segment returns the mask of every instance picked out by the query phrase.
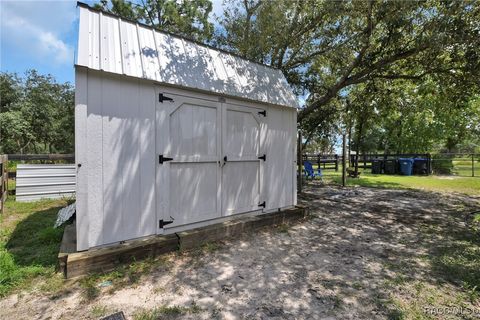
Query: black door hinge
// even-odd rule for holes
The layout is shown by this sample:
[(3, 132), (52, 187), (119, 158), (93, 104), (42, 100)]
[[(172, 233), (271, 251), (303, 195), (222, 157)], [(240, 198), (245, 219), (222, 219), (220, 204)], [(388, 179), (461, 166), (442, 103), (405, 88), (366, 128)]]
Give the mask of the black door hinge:
[(266, 206), (266, 202), (264, 201), (261, 203), (257, 205), (260, 207), (261, 207), (265, 208)]
[(164, 228), (164, 226), (170, 224), (174, 222), (173, 220), (169, 221), (165, 221), (162, 219), (163, 220), (159, 220), (159, 228)]
[(174, 159), (172, 158), (164, 157), (163, 155), (159, 155), (159, 163), (162, 164), (164, 163), (162, 162), (170, 161)]
[(259, 112), (258, 113), (258, 114), (263, 115), (265, 118), (267, 115), (266, 110), (264, 110)]
[(266, 161), (266, 154), (263, 155), (258, 157), (258, 159), (263, 159), (261, 160)]
[(228, 157), (226, 156), (225, 155), (223, 159), (225, 163), (226, 162), (228, 161)]
[(163, 95), (165, 94), (161, 93), (159, 95), (159, 102), (163, 103), (165, 101), (172, 101), (173, 103), (173, 99), (169, 97)]

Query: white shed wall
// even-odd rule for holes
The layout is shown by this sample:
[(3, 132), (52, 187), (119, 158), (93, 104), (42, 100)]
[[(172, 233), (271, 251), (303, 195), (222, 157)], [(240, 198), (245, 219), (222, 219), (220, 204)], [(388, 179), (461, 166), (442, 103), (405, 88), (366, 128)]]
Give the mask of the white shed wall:
[(296, 163), (296, 110), (270, 106), (267, 110), (267, 136), (265, 139), (267, 158), (265, 165), (266, 170), (265, 175), (266, 184), (264, 189), (266, 194), (266, 210), (276, 209), (296, 205), (295, 193), (296, 185), (295, 175), (293, 174)]
[[(156, 233), (155, 194), (155, 93), (153, 85), (140, 84), (138, 80), (126, 79), (88, 71), (87, 82), (87, 99), (86, 130), (81, 119), (77, 119), (77, 153), (83, 148), (86, 156), (78, 169), (79, 188), (85, 185), (81, 180), (86, 181), (86, 187), (87, 192), (86, 199), (81, 197), (76, 201), (87, 202), (86, 206), (81, 203), (77, 209), (80, 220), (89, 220), (78, 223), (78, 249), (82, 250), (87, 248), (152, 234)], [(81, 131), (86, 131), (85, 142), (80, 142), (83, 138)], [(82, 110), (82, 105), (77, 102), (77, 111)], [(87, 233), (88, 240), (84, 239)]]
[[(76, 137), (77, 181), (77, 249), (82, 250), (110, 243), (156, 234), (158, 223), (156, 200), (162, 190), (156, 190), (155, 176), (158, 164), (158, 156), (156, 150), (156, 106), (158, 98), (158, 85), (144, 80), (89, 70), (77, 67), (76, 72)], [(242, 101), (234, 99), (226, 99), (226, 103), (232, 103), (241, 106), (261, 108), (267, 110), (266, 125), (266, 134), (263, 138), (267, 157), (264, 167), (264, 197), (267, 205), (264, 211), (269, 211), (296, 205), (295, 191), (296, 187), (295, 171), (296, 109)], [(187, 95), (192, 94), (185, 90), (175, 89)], [(217, 96), (203, 94), (214, 99), (218, 100)]]

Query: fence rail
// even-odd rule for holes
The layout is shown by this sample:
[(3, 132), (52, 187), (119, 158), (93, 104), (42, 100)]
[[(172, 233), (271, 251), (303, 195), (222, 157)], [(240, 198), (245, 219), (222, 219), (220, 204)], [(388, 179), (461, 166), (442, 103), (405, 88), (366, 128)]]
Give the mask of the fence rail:
[(75, 155), (73, 154), (9, 154), (7, 158), (11, 161), (27, 161), (38, 160), (55, 161), (59, 161), (61, 160), (74, 163), (75, 159)]
[(2, 213), (3, 215), (4, 209), (4, 204), (6, 200), (8, 193), (8, 156), (6, 155), (0, 155), (0, 213)]
[(391, 160), (397, 160), (401, 158), (421, 158), (427, 160), (427, 172), (428, 174), (432, 173), (432, 163), (430, 154), (422, 154), (412, 153), (408, 154), (367, 154), (355, 155), (357, 154), (350, 155), (350, 166), (353, 168), (358, 160), (358, 169), (372, 169), (372, 162), (380, 160), (384, 161)]
[[(447, 175), (470, 177), (480, 177), (480, 154), (474, 153), (408, 153), (403, 154), (370, 154), (350, 155), (347, 166), (354, 167), (358, 158), (358, 168), (361, 170), (371, 170), (373, 162), (378, 161), (383, 161), (383, 166), (389, 165), (389, 170), (385, 169), (385, 173), (389, 174), (393, 174), (399, 170), (398, 165), (398, 159), (405, 158), (426, 159), (424, 174)], [(316, 165), (323, 170), (333, 170), (337, 171), (341, 169), (342, 161), (342, 157), (335, 154), (302, 154), (303, 161), (310, 161), (314, 166)], [(391, 167), (396, 163), (396, 168)]]
[(302, 158), (304, 162), (305, 161), (309, 161), (313, 164), (319, 165), (318, 166), (318, 167), (324, 170), (333, 170), (338, 171), (339, 167), (339, 165), (342, 161), (342, 157), (336, 154), (303, 154)]

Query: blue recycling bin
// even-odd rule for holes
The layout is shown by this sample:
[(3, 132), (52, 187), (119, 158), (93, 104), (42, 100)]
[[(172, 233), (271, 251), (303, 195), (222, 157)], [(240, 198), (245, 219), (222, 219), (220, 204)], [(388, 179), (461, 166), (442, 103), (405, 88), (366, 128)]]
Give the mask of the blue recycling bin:
[(412, 175), (413, 167), (414, 160), (409, 158), (399, 158), (400, 172), (403, 175), (409, 176)]

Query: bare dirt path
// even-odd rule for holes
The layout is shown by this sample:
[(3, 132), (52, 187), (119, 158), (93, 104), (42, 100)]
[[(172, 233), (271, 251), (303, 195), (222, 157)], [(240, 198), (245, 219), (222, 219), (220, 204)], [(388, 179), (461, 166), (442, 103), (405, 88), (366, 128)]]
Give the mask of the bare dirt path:
[[(100, 289), (100, 295), (88, 301), (84, 289), (78, 283), (58, 294), (31, 292), (12, 295), (0, 301), (0, 319), (72, 319), (96, 319), (121, 309), (128, 319), (147, 319), (155, 313), (163, 318), (200, 319), (321, 319), (450, 318), (480, 318), (480, 301), (473, 285), (480, 277), (477, 270), (480, 251), (474, 251), (472, 256), (456, 256), (458, 248), (450, 245), (478, 244), (469, 231), (465, 214), (480, 206), (480, 198), (452, 195), (442, 195), (418, 191), (371, 189), (367, 188), (343, 189), (325, 186), (309, 185), (300, 202), (311, 207), (311, 218), (292, 226), (267, 229), (257, 234), (246, 234), (239, 238), (207, 246), (203, 250), (184, 254), (173, 254), (156, 263), (152, 270), (130, 285)], [(441, 315), (443, 308), (463, 307), (464, 315)], [(479, 314), (465, 314), (473, 310)]]

